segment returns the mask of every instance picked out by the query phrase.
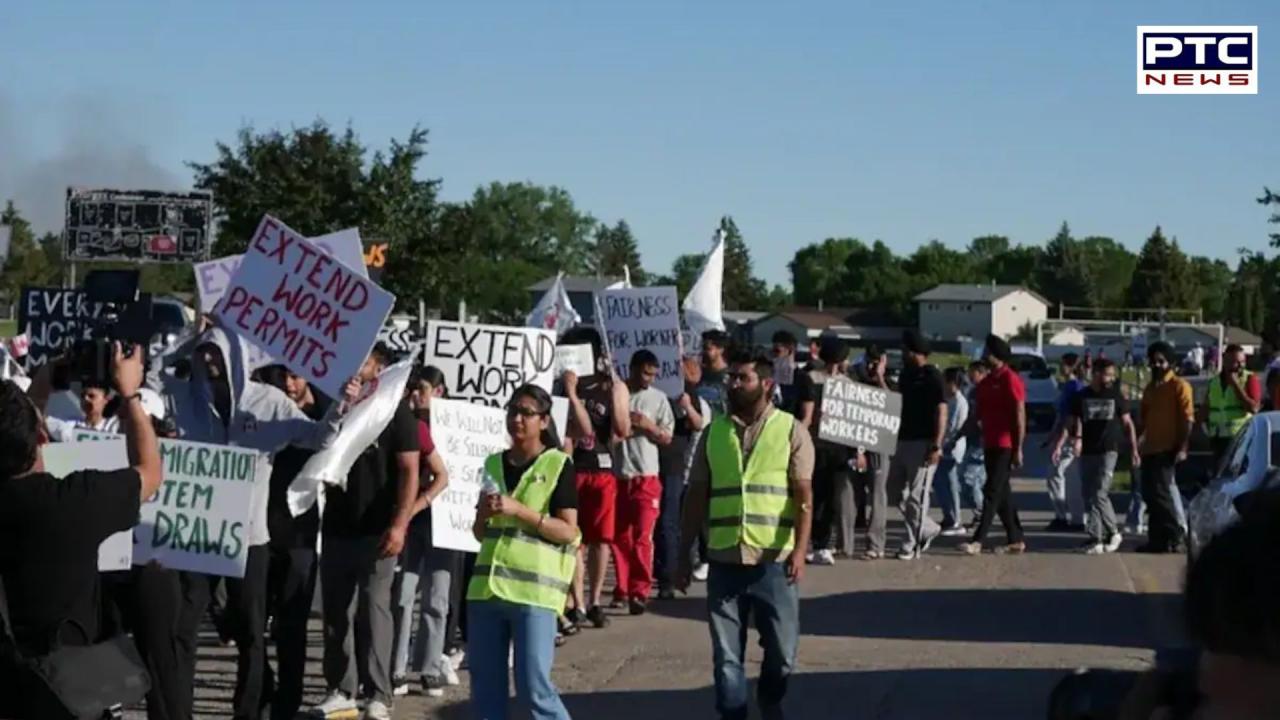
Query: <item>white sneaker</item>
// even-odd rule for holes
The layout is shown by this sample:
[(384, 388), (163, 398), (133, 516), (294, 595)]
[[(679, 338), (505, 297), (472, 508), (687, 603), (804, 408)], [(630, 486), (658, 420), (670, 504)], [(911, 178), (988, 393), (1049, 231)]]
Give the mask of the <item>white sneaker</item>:
[(1104, 555), (1107, 551), (1107, 545), (1101, 543), (1097, 543), (1087, 547), (1082, 550), (1083, 554), (1090, 555)]
[(460, 685), (460, 679), (456, 671), (448, 661), (441, 664), (444, 672), (443, 678), (442, 678), (446, 685), (451, 686), (456, 686)]
[(1118, 551), (1122, 545), (1124, 539), (1122, 533), (1115, 533), (1110, 538), (1106, 545), (1106, 551), (1109, 553), (1113, 553)]
[(819, 566), (831, 566), (835, 565), (835, 560), (833, 551), (829, 549), (824, 549), (816, 552), (813, 559), (812, 564)]
[(695, 568), (692, 574), (693, 581), (704, 582), (707, 580), (709, 573), (709, 564), (705, 563), (701, 563)]
[(435, 698), (439, 698), (444, 696), (445, 681), (441, 678), (428, 675), (422, 675), (422, 684), (425, 696)]
[(331, 720), (355, 720), (358, 716), (358, 707), (354, 700), (341, 691), (333, 689), (321, 703), (311, 708), (308, 712), (309, 717)]
[(451, 655), (447, 656), (449, 663), (455, 671), (455, 672), (462, 669), (466, 666), (466, 654), (465, 650), (459, 649)]
[(807, 564), (814, 564), (815, 558), (815, 554), (812, 552), (810, 552), (805, 555), (805, 559)]
[(964, 536), (969, 534), (969, 530), (962, 526), (951, 526), (953, 527), (948, 527), (942, 530), (940, 534), (944, 537), (951, 537)]
[(364, 720), (392, 720), (391, 709), (381, 702), (374, 700), (369, 703), (365, 711)]
[(393, 677), (393, 691), (392, 693), (394, 697), (403, 697), (409, 695), (409, 679), (405, 676), (402, 675)]

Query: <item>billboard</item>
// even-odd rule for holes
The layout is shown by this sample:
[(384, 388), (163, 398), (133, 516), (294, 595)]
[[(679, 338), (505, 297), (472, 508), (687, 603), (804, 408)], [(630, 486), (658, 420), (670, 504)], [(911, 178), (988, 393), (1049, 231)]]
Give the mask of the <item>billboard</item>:
[(139, 262), (201, 262), (209, 259), (211, 245), (212, 195), (206, 192), (176, 193), (103, 189), (67, 188), (64, 239), (64, 257), (70, 261), (105, 260)]

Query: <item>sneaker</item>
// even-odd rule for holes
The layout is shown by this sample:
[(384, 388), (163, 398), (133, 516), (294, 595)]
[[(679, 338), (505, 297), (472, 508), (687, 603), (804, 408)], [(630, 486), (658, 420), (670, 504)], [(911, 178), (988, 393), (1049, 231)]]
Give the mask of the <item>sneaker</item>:
[(391, 709), (380, 701), (376, 700), (369, 702), (364, 714), (364, 720), (392, 720)]
[(669, 588), (664, 588), (659, 590), (658, 595), (658, 599), (664, 601), (677, 599), (675, 591)]
[(1114, 533), (1106, 544), (1106, 551), (1109, 553), (1116, 553), (1121, 547), (1124, 539), (1122, 533)]
[(1045, 531), (1048, 532), (1064, 532), (1069, 531), (1071, 526), (1066, 519), (1060, 518), (1056, 518), (1046, 526)]
[(308, 716), (314, 718), (321, 718), (325, 720), (357, 720), (359, 711), (355, 701), (340, 690), (332, 690), (321, 703), (312, 707), (308, 712)]
[(944, 527), (940, 533), (941, 536), (946, 537), (964, 536), (969, 534), (969, 530), (963, 526), (959, 525)]
[(964, 554), (971, 556), (979, 556), (982, 552), (982, 544), (977, 542), (970, 542), (966, 543), (962, 543), (957, 546), (958, 550)]
[(603, 608), (597, 605), (588, 610), (586, 614), (587, 618), (597, 630), (605, 628), (611, 623)]
[(831, 566), (835, 565), (835, 559), (833, 551), (829, 549), (823, 549), (814, 553), (814, 557), (812, 563), (817, 566)]
[(917, 552), (917, 556), (921, 556), (929, 550), (932, 544), (942, 533), (938, 532), (925, 538), (922, 545)]
[(693, 580), (699, 582), (706, 582), (709, 574), (709, 564), (706, 563), (702, 563), (697, 565), (692, 574)]
[(444, 679), (436, 676), (428, 675), (422, 675), (422, 684), (425, 695), (434, 698), (439, 698), (444, 696), (444, 691), (446, 683)]
[(1009, 555), (1015, 555), (1024, 554), (1027, 548), (1025, 542), (1018, 542), (999, 547), (995, 550), (996, 554)]
[(1102, 555), (1107, 553), (1107, 545), (1100, 543), (1091, 543), (1080, 551), (1086, 555)]
[(629, 604), (629, 614), (632, 616), (641, 616), (645, 614), (647, 607), (644, 601), (637, 599), (632, 599)]
[(815, 554), (812, 552), (810, 552), (805, 554), (805, 560), (807, 564), (814, 564), (815, 558)]
[(915, 551), (911, 549), (902, 549), (896, 556), (898, 560), (909, 561), (914, 560), (918, 557)]
[(406, 675), (399, 675), (394, 677), (392, 681), (393, 687), (393, 691), (392, 693), (394, 697), (403, 697), (409, 695), (409, 681)]
[(450, 687), (455, 687), (460, 685), (460, 679), (455, 669), (448, 663), (443, 663), (442, 666), (444, 684)]
[(884, 559), (885, 555), (882, 551), (873, 550), (869, 550), (860, 555), (858, 559), (864, 561), (875, 561)]
[(466, 651), (460, 648), (458, 648), (448, 655), (449, 662), (455, 671), (461, 670), (466, 667)]

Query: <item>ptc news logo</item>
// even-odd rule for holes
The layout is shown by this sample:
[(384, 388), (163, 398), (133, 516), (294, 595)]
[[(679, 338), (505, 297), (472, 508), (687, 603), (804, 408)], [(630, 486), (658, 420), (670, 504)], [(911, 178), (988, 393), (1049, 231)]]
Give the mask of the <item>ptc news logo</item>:
[(1258, 94), (1257, 44), (1257, 26), (1137, 26), (1137, 94)]

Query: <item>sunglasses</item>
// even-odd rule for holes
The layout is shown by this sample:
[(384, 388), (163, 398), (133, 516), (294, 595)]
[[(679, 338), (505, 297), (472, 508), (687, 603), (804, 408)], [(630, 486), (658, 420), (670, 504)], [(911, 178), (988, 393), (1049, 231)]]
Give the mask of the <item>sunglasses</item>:
[(518, 416), (524, 418), (532, 418), (546, 415), (547, 413), (534, 409), (522, 406), (511, 406), (507, 408), (507, 413), (509, 417), (514, 417)]

